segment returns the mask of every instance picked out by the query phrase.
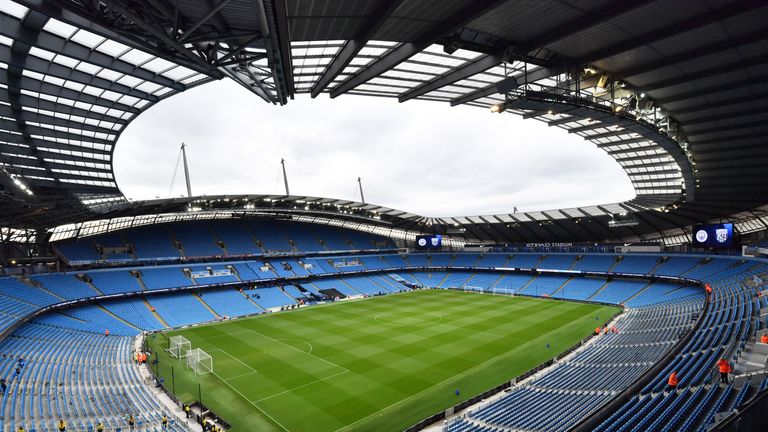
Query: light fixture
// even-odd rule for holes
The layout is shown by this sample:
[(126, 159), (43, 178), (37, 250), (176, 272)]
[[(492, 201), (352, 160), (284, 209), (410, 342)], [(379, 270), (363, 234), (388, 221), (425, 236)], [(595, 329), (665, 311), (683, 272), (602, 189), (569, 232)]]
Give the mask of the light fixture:
[(551, 109), (548, 110), (548, 115), (554, 115), (554, 111)]
[(506, 109), (506, 103), (502, 102), (498, 103), (491, 106), (490, 111), (493, 113), (501, 113), (505, 111)]

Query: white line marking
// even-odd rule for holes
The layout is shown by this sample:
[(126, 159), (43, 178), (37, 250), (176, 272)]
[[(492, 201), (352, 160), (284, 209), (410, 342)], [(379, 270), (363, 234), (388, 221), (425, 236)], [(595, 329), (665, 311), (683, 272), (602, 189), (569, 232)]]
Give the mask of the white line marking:
[(310, 354), (311, 354), (313, 350), (313, 347), (311, 343), (302, 339), (290, 338), (279, 338), (274, 340), (285, 341), (296, 341), (301, 342), (305, 344), (309, 347), (309, 351), (305, 353)]
[(330, 379), (343, 374), (350, 373), (346, 370), (341, 372), (340, 372), (327, 377), (310, 382), (300, 386), (283, 391), (279, 393), (262, 398), (252, 402), (252, 403), (256, 403), (276, 397), (308, 386)]
[(212, 350), (209, 352), (219, 351), (223, 352), (223, 353), (237, 361), (248, 368), (254, 373), (259, 373), (256, 369), (249, 365), (243, 362), (243, 361), (227, 352), (222, 348), (216, 348)]
[(252, 371), (253, 372), (248, 372), (241, 374), (225, 379), (225, 381), (233, 380), (238, 378), (242, 378), (242, 377), (254, 374), (258, 374), (258, 372)]
[[(374, 321), (380, 324), (395, 327), (406, 327), (423, 326), (427, 326), (436, 324), (440, 324), (443, 320), (443, 315), (435, 312), (425, 312), (421, 315), (431, 316), (433, 317), (437, 316), (438, 320), (436, 321), (426, 320), (413, 324), (399, 324), (390, 322), (382, 321), (380, 318), (387, 315), (393, 316), (396, 320), (398, 317), (396, 313), (387, 312), (383, 312), (374, 316)], [(404, 317), (407, 319), (408, 317)]]
[(290, 431), (264, 410), (259, 407), (253, 402), (252, 402), (242, 393), (236, 388), (230, 384), (224, 379), (215, 372), (212, 373), (222, 382), (238, 394), (245, 400), (261, 412), (270, 419), (282, 429), (287, 432), (291, 432)]
[(435, 384), (417, 393), (411, 395), (369, 415), (336, 430), (335, 432), (339, 432), (345, 430), (379, 414), (382, 414), (392, 408), (431, 390), (434, 388), (456, 379), (472, 372), (476, 369), (480, 368), (486, 364), (520, 349), (526, 347), (532, 343), (562, 329), (564, 327), (559, 327), (541, 335), (535, 339), (530, 340), (526, 343), (518, 346), (508, 351), (502, 353), (458, 374), (455, 375)]
[(335, 363), (322, 358), (315, 355), (311, 353), (308, 353), (302, 350), (291, 345), (274, 338), (251, 329), (243, 329), (239, 332), (246, 331), (251, 332), (269, 339), (281, 344), (289, 348), (299, 352), (303, 354), (311, 356), (318, 360), (322, 361), (328, 364), (343, 370), (345, 371), (349, 371), (348, 369)]

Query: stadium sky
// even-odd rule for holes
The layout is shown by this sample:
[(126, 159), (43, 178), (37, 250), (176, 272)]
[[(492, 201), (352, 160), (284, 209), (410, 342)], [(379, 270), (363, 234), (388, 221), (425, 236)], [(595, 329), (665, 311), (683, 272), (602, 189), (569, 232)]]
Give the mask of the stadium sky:
[(513, 114), (492, 114), (488, 110), (471, 107), (451, 107), (443, 103), (412, 101), (400, 104), (396, 100), (346, 95), (332, 100), (325, 94), (313, 100), (301, 94), (284, 107), (270, 105), (231, 81), (223, 80), (197, 87), (158, 103), (131, 123), (119, 139), (115, 154), (115, 173), (119, 187), (131, 199), (185, 195), (183, 173), (180, 166), (174, 186), (170, 188), (182, 140), (187, 144), (193, 194), (284, 193), (279, 160), (285, 157), (291, 194), (359, 200), (356, 179), (362, 177), (366, 201), (426, 216), (444, 216), (510, 213), (516, 206), (520, 212), (618, 202), (635, 196), (628, 178), (612, 158), (583, 139), (534, 120), (524, 120)]

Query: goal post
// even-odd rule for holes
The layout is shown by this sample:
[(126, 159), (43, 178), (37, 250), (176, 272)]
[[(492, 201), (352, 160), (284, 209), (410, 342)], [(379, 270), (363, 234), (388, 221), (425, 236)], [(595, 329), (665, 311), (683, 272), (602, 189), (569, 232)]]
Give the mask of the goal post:
[(191, 348), (191, 342), (183, 336), (172, 336), (169, 340), (169, 351), (170, 355), (174, 357), (179, 359), (184, 357), (190, 352)]
[(511, 288), (493, 288), (491, 291), (492, 295), (497, 296), (507, 296), (514, 297), (516, 292), (516, 290)]
[(212, 357), (203, 350), (199, 348), (194, 348), (187, 353), (186, 360), (187, 368), (192, 368), (195, 372), (195, 374), (207, 374), (213, 372), (213, 368)]

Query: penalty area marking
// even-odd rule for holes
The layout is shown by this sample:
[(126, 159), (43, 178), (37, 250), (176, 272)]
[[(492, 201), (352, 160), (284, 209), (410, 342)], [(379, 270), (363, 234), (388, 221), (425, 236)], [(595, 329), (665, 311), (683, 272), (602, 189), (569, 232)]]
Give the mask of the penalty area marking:
[(259, 373), (256, 369), (249, 365), (243, 362), (243, 361), (227, 352), (222, 348), (216, 348), (208, 352), (222, 351), (220, 352), (222, 352), (231, 358), (250, 369), (253, 372), (248, 372), (251, 373)]
[(213, 372), (213, 374), (221, 380), (227, 386), (238, 394), (246, 401), (270, 419), (283, 430), (287, 432), (291, 432), (273, 417), (264, 410), (258, 406), (255, 402), (250, 401), (245, 395), (232, 385), (226, 380), (222, 378), (217, 373)]
[(258, 375), (258, 372), (254, 371), (250, 371), (252, 372), (248, 372), (224, 379), (220, 377), (218, 377), (224, 381), (234, 380), (240, 378), (251, 375), (256, 374)]
[(309, 347), (309, 351), (305, 352), (307, 354), (312, 354), (313, 348), (312, 344), (309, 342), (302, 339), (288, 338), (277, 338), (274, 340), (281, 341), (297, 341), (303, 343), (307, 346)]
[(313, 385), (344, 374), (349, 373), (349, 370), (345, 370), (324, 378), (318, 379), (313, 381), (290, 389), (268, 396), (251, 402), (253, 404), (273, 398), (306, 387)]
[[(308, 353), (292, 345), (286, 343), (279, 339), (276, 339), (251, 329), (243, 329), (236, 333), (238, 333), (246, 331), (251, 332), (274, 341), (287, 347), (303, 354), (308, 355), (312, 357), (325, 363), (345, 371), (349, 371), (348, 369), (335, 363), (315, 355), (310, 352)], [(298, 339), (291, 339), (294, 340), (300, 340)], [(307, 344), (312, 345), (307, 342)]]

